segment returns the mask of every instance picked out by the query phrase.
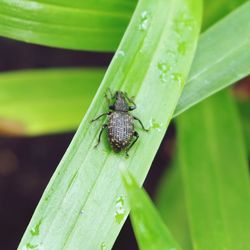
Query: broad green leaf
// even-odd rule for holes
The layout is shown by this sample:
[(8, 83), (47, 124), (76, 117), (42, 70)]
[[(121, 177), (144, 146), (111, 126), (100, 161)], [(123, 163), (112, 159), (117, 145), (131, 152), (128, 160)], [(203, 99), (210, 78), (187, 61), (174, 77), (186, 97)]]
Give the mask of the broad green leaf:
[(141, 250), (157, 250), (162, 249), (166, 250), (181, 249), (167, 228), (154, 205), (145, 191), (139, 187), (133, 176), (131, 175), (127, 169), (121, 169), (124, 186), (128, 197), (129, 203), (131, 210), (130, 215), (135, 233), (140, 249)]
[(157, 188), (155, 202), (158, 210), (164, 221), (175, 238), (183, 249), (188, 250), (192, 249), (190, 234), (188, 226), (186, 209), (184, 197), (184, 192), (183, 188), (180, 167), (176, 162), (178, 158), (175, 156), (173, 161), (169, 168), (164, 174), (159, 183)]
[(236, 108), (232, 98), (227, 92), (223, 92), (207, 100), (184, 114), (178, 118), (178, 134), (179, 156), (181, 167), (189, 220), (194, 249), (211, 250), (231, 249), (244, 250), (249, 248), (249, 237), (250, 219), (249, 215), (250, 205), (250, 196), (249, 175), (246, 155), (240, 123)]
[[(86, 114), (74, 138), (46, 189), (18, 248), (41, 245), (46, 249), (80, 249), (84, 246), (87, 249), (111, 248), (128, 214), (127, 202), (124, 198), (124, 190), (119, 175), (118, 165), (122, 164), (130, 170), (140, 185), (144, 180), (163, 137), (181, 93), (191, 65), (198, 37), (201, 18), (201, 2), (196, 0), (173, 0), (169, 1), (161, 0), (150, 1), (142, 0), (137, 7), (117, 52), (91, 105)], [(97, 149), (94, 148), (101, 126), (106, 121), (104, 119), (90, 125), (91, 120), (98, 115), (107, 111), (107, 104), (104, 95), (109, 86), (111, 90), (122, 90), (135, 97), (137, 109), (133, 114), (142, 119), (146, 126), (152, 129), (147, 133), (139, 130), (139, 126), (135, 126), (140, 134), (140, 139), (131, 150), (129, 158), (125, 158), (124, 153), (114, 154), (108, 145), (105, 136)], [(124, 207), (122, 214), (116, 206), (120, 199), (124, 199)], [(187, 49), (185, 53), (180, 53), (177, 46), (181, 43), (185, 43)]]
[(245, 143), (247, 147), (248, 152), (248, 156), (250, 160), (250, 100), (241, 100), (243, 101), (238, 101), (238, 106), (240, 114), (242, 127), (243, 128)]
[(101, 51), (114, 51), (117, 47), (133, 12), (136, 2), (135, 0), (130, 1), (114, 0), (98, 0), (94, 1), (90, 0), (72, 0), (74, 1), (65, 0), (0, 0), (0, 35), (3, 36), (27, 42), (70, 49), (75, 49)]
[(42, 70), (5, 73), (0, 74), (0, 132), (3, 134), (25, 135), (23, 134), (35, 135), (45, 133), (55, 133), (75, 129), (81, 121), (81, 118), (86, 111), (101, 81), (105, 71), (101, 69), (54, 69), (52, 70)]
[(179, 114), (200, 101), (228, 86), (245, 77), (250, 74), (250, 24), (249, 20), (250, 6), (250, 2), (247, 2), (212, 27), (201, 36), (197, 50), (195, 59), (193, 63), (188, 82), (185, 86), (181, 97), (175, 112), (175, 116)]

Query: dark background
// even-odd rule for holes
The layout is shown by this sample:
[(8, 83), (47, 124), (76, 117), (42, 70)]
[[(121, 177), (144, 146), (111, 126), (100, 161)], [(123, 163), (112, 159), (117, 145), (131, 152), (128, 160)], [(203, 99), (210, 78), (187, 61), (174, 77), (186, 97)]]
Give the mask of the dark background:
[[(48, 182), (69, 144), (75, 132), (73, 131), (62, 134), (27, 138), (15, 137), (9, 138), (0, 134), (0, 232), (1, 238), (0, 245), (0, 249), (9, 250), (13, 250), (17, 248), (19, 242), (41, 196)], [(7, 39), (0, 38), (0, 71), (5, 71), (38, 68), (84, 66), (108, 66), (112, 58), (113, 54), (107, 53), (96, 53), (65, 50), (27, 44)], [(153, 197), (160, 177), (168, 164), (174, 143), (174, 127), (172, 124), (166, 135), (156, 156), (144, 186), (151, 196)], [(129, 219), (128, 219), (119, 236), (114, 246), (113, 250), (134, 250), (138, 249), (134, 238)]]

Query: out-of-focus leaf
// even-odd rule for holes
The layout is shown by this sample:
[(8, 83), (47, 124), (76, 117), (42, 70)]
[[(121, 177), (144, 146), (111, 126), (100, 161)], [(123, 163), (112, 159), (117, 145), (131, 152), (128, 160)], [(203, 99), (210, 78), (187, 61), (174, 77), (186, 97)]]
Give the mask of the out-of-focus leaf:
[(75, 129), (80, 122), (81, 118), (86, 111), (101, 81), (105, 71), (101, 69), (54, 69), (52, 70), (41, 70), (33, 71), (4, 73), (0, 74), (0, 133), (14, 135), (35, 135), (47, 133), (55, 133)]
[(249, 248), (249, 237), (250, 219), (249, 215), (250, 205), (250, 195), (249, 176), (246, 152), (244, 146), (242, 133), (239, 119), (235, 105), (231, 96), (226, 92), (223, 92), (203, 102), (196, 107), (185, 113), (177, 119), (179, 141), (178, 139), (179, 151), (179, 156), (183, 179), (184, 189), (186, 198), (188, 215), (194, 249), (210, 250), (213, 249), (244, 250)]
[(161, 179), (157, 189), (155, 202), (158, 209), (164, 221), (175, 238), (182, 248), (186, 250), (191, 250), (192, 248), (190, 234), (188, 226), (186, 209), (184, 197), (184, 192), (183, 188), (180, 168), (176, 161), (176, 157), (175, 157), (170, 167)]
[(136, 4), (135, 0), (130, 1), (114, 0), (98, 0), (94, 1), (90, 0), (75, 0), (71, 1), (67, 0), (0, 0), (0, 35), (3, 36), (27, 42), (70, 49), (75, 49), (101, 51), (114, 51), (117, 47), (121, 39)]
[(244, 3), (248, 1), (249, 0), (217, 0), (219, 1), (204, 0), (204, 13), (202, 29), (204, 30), (208, 28), (220, 19), (225, 16), (239, 6)]
[(135, 233), (140, 249), (141, 250), (157, 250), (161, 249), (168, 250), (177, 249), (181, 249), (178, 244), (174, 239), (161, 218), (157, 210), (145, 191), (139, 187), (132, 175), (125, 169), (121, 169), (124, 184), (128, 198), (131, 209), (130, 215)]
[(243, 129), (244, 135), (244, 139), (247, 147), (249, 160), (250, 160), (250, 101), (248, 100), (241, 100), (243, 101), (238, 101), (238, 106), (241, 118), (241, 122)]

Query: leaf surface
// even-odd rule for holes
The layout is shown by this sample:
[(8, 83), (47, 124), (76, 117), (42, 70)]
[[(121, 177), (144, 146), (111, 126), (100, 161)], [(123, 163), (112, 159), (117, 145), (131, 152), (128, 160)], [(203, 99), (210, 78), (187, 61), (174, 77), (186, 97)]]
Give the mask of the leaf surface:
[(131, 174), (126, 169), (122, 169), (123, 182), (125, 187), (131, 209), (130, 215), (135, 233), (140, 249), (141, 250), (157, 250), (162, 249), (166, 250), (181, 249), (180, 247), (173, 237), (170, 232), (167, 228), (154, 205), (147, 194), (144, 189), (140, 188)]
[(200, 250), (235, 249), (241, 250), (249, 248), (249, 235), (248, 230), (250, 226), (250, 219), (249, 215), (250, 203), (250, 197), (249, 174), (247, 160), (239, 118), (237, 113), (236, 106), (228, 92), (221, 92), (198, 105), (178, 118), (179, 154), (189, 221), (194, 249)]

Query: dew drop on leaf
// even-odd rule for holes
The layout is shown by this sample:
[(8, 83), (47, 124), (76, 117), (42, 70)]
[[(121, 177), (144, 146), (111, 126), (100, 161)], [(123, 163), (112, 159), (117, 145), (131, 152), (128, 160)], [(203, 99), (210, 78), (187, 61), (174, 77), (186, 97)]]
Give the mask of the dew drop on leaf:
[(181, 86), (184, 84), (184, 80), (181, 73), (172, 73), (171, 75), (171, 79), (172, 79), (178, 84)]
[(158, 66), (160, 80), (164, 82), (167, 82), (167, 78), (169, 73), (171, 70), (172, 69), (170, 65), (166, 63), (158, 63), (157, 68)]
[(125, 56), (125, 52), (122, 50), (117, 50), (117, 51), (115, 55), (115, 59), (116, 59), (120, 57), (124, 57)]
[(184, 55), (186, 52), (186, 42), (182, 42), (178, 44), (178, 50), (179, 54)]
[(106, 248), (105, 242), (102, 242), (100, 246), (100, 250), (105, 250)]
[(32, 228), (30, 232), (31, 232), (32, 236), (38, 236), (40, 231), (40, 227), (42, 220), (41, 220), (35, 225), (36, 226)]
[(150, 121), (150, 128), (155, 129), (158, 131), (161, 131), (162, 124), (157, 122), (153, 117)]
[(121, 223), (121, 222), (123, 219), (125, 215), (124, 200), (122, 196), (119, 196), (116, 201), (115, 208), (115, 219), (117, 223)]
[(149, 15), (147, 11), (143, 11), (141, 14), (139, 26), (139, 30), (145, 31), (145, 29), (146, 31), (149, 25)]

